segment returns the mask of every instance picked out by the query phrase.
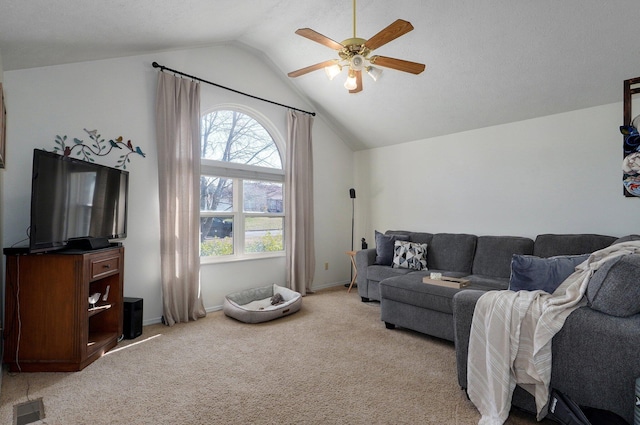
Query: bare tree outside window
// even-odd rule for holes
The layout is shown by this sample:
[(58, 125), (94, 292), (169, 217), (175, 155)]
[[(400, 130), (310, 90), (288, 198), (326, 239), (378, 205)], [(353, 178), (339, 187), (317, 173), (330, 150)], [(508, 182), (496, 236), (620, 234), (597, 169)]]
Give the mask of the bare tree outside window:
[(202, 117), (202, 158), (234, 163), (281, 169), (282, 163), (277, 147), (273, 139), (262, 125), (252, 118), (240, 112), (224, 110), (213, 112)]
[[(235, 175), (231, 177), (208, 172), (203, 164), (200, 195), (201, 219), (201, 256), (217, 256), (238, 254), (236, 244), (241, 242), (244, 252), (254, 253), (280, 251), (284, 249), (283, 230), (284, 224), (283, 181), (265, 181), (253, 178), (251, 172), (247, 171), (247, 178)], [(226, 110), (221, 110), (206, 114), (202, 118), (201, 159), (282, 170), (282, 163), (280, 153), (274, 140), (265, 128), (253, 118), (241, 112)], [(235, 200), (234, 195), (239, 188), (243, 196)], [(241, 232), (234, 236), (234, 227)]]

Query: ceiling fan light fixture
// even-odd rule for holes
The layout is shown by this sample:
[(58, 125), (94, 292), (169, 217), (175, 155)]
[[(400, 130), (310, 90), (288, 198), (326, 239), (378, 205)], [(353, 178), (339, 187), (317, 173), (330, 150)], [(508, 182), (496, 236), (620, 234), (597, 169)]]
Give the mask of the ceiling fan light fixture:
[(383, 72), (381, 69), (371, 66), (367, 66), (366, 69), (367, 74), (376, 82), (382, 77)]
[(341, 66), (337, 64), (335, 64), (324, 68), (326, 74), (329, 79), (329, 80), (333, 80), (342, 70)]
[(348, 90), (355, 90), (357, 87), (357, 83), (356, 76), (354, 71), (350, 69), (349, 72), (347, 80), (345, 82), (344, 87)]
[(363, 70), (365, 67), (365, 59), (362, 55), (358, 54), (356, 54), (351, 58), (350, 63), (350, 68), (354, 70), (359, 71)]

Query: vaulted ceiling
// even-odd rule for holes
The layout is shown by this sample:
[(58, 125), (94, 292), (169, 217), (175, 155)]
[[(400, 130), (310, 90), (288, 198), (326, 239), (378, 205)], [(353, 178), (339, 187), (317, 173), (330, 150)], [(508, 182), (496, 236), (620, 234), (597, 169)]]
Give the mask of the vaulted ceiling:
[[(416, 29), (374, 52), (378, 54), (427, 64), (427, 70), (418, 76), (385, 68), (383, 78), (376, 82), (363, 75), (364, 91), (350, 95), (343, 87), (344, 76), (329, 81), (321, 70), (290, 80), (316, 111), (328, 117), (356, 150), (400, 143), (621, 101), (623, 80), (640, 76), (640, 29), (637, 0), (397, 0), (360, 0), (357, 4), (357, 36), (367, 39), (398, 18), (410, 21)], [(255, 0), (66, 0), (7, 0), (0, 3), (0, 54), (4, 71), (125, 56), (228, 42), (242, 43), (261, 52), (286, 79), (287, 72), (336, 57), (335, 51), (294, 34), (295, 29), (309, 27), (339, 42), (353, 36), (352, 0), (295, 1)]]

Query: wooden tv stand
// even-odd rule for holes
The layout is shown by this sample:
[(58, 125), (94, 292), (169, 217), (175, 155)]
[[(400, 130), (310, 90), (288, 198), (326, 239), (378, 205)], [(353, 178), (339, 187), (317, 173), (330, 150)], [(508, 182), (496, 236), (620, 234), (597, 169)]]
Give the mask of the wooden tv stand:
[[(90, 251), (70, 251), (39, 254), (18, 254), (5, 250), (6, 258), (5, 341), (3, 362), (7, 363), (11, 372), (64, 372), (81, 370), (117, 345), (118, 340), (123, 334), (123, 285), (124, 247), (114, 246), (108, 248)], [(88, 302), (88, 297), (97, 292), (102, 293), (94, 309)], [(107, 301), (102, 300), (108, 285), (109, 289)]]

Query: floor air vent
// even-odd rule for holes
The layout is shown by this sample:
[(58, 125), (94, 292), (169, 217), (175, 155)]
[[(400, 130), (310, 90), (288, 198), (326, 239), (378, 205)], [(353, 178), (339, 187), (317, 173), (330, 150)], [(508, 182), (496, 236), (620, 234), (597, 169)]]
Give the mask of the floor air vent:
[(15, 405), (14, 406), (14, 418), (13, 425), (25, 425), (30, 424), (39, 420), (44, 419), (44, 407), (43, 402), (41, 398), (35, 400)]

